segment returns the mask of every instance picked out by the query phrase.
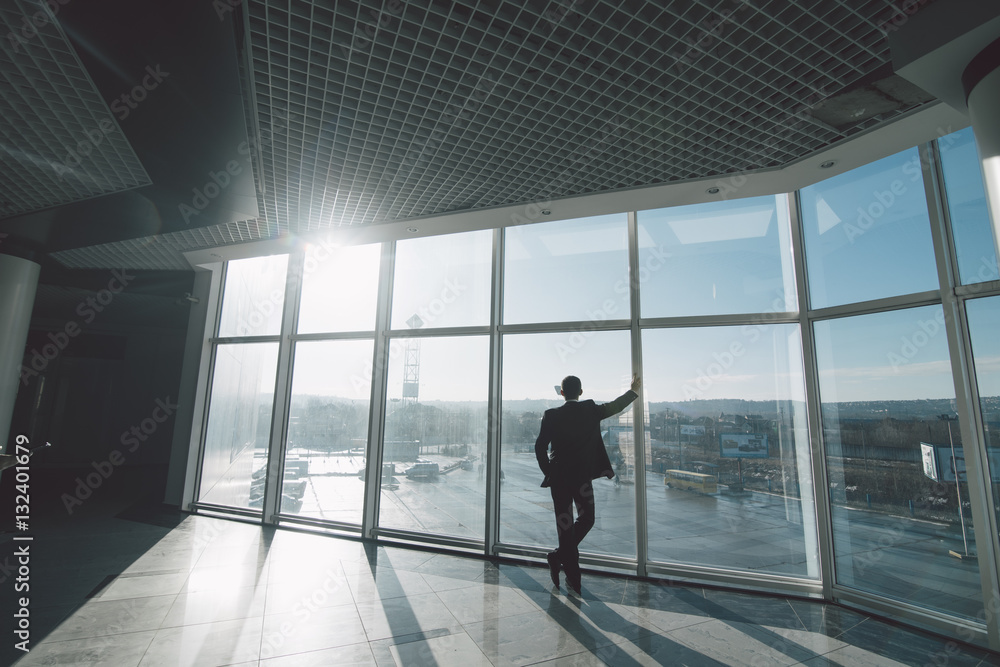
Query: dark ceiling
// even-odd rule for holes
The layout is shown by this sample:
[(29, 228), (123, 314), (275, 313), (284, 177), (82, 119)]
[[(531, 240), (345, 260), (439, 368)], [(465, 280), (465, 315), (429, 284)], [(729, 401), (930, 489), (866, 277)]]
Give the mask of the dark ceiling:
[(0, 0), (0, 114), (0, 241), (20, 243), (73, 268), (187, 269), (180, 252), (346, 225), (367, 225), (786, 166), (935, 101), (891, 72), (887, 35), (907, 16), (890, 0), (847, 0), (460, 2), (342, 2), (195, 0), (40, 2)]

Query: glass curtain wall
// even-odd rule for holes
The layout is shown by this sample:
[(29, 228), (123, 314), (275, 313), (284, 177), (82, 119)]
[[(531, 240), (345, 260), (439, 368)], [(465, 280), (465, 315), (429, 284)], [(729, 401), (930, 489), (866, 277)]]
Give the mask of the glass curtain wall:
[(301, 291), (293, 347), (291, 394), (289, 402), (280, 507), (282, 513), (346, 524), (361, 524), (364, 504), (364, 478), (369, 440), (372, 371), (381, 247), (377, 244), (343, 247), (316, 244), (307, 246), (302, 258)]
[(482, 542), (485, 534), (486, 502), (485, 470), (487, 446), (490, 346), (489, 330), (493, 258), (493, 230), (397, 241), (394, 256), (390, 343), (386, 375), (378, 528), (444, 536)]
[[(274, 404), (285, 413), (283, 460), (279, 514), (440, 543), (482, 543), (488, 553), (543, 553), (555, 545), (554, 515), (533, 454), (542, 413), (563, 403), (555, 388), (567, 374), (582, 378), (585, 398), (608, 402), (624, 392), (634, 371), (644, 375), (643, 402), (602, 423), (602, 435), (617, 477), (595, 481), (598, 522), (581, 547), (590, 563), (636, 561), (638, 570), (687, 568), (816, 584), (827, 571), (836, 593), (891, 601), (948, 618), (983, 619), (984, 596), (977, 546), (986, 538), (972, 516), (996, 515), (1000, 457), (994, 435), (998, 428), (1000, 284), (989, 216), (971, 130), (964, 130), (812, 185), (796, 193), (518, 226), (340, 249), (323, 246), (295, 256), (303, 271), (298, 308), (284, 309), (286, 256), (229, 262), (214, 350), (198, 495), (199, 502), (251, 510), (259, 508)], [(963, 462), (970, 447), (990, 469), (985, 497), (968, 480)], [(951, 367), (956, 349), (969, 356), (976, 383), (968, 388)], [(957, 405), (974, 398), (977, 428), (959, 428)], [(287, 391), (276, 375), (280, 364), (289, 364)]]
[[(809, 187), (799, 192), (811, 309), (827, 308), (830, 315), (813, 323), (831, 527), (835, 583), (844, 587), (964, 618), (977, 618), (983, 609), (983, 591), (971, 518), (969, 487), (961, 473), (963, 444), (956, 410), (956, 385), (948, 348), (949, 330), (939, 296), (939, 270), (933, 246), (925, 183), (936, 183), (933, 161), (914, 148)], [(934, 192), (949, 206), (955, 262), (961, 277), (988, 279), (992, 274), (970, 250), (994, 246), (972, 177), (979, 171), (966, 137), (942, 137), (938, 145), (945, 192)], [(854, 303), (886, 299), (876, 313)]]
[(288, 259), (287, 255), (279, 255), (228, 262), (214, 356), (213, 371), (200, 473), (199, 501), (238, 508), (259, 510), (262, 505), (277, 365), (278, 345), (276, 338), (281, 326)]
[[(622, 214), (507, 228), (504, 237), (504, 267), (501, 412), (500, 542), (508, 545), (529, 546), (551, 551), (556, 545), (556, 527), (549, 489), (540, 487), (543, 477), (537, 463), (534, 448), (544, 410), (564, 404), (557, 390), (565, 376), (579, 376), (584, 391), (580, 399), (607, 403), (627, 391), (632, 371), (631, 363), (628, 237), (627, 216)], [(580, 547), (582, 552), (635, 558), (636, 552), (632, 407), (602, 422), (602, 435), (617, 476), (612, 480), (601, 478), (593, 482), (597, 521)]]

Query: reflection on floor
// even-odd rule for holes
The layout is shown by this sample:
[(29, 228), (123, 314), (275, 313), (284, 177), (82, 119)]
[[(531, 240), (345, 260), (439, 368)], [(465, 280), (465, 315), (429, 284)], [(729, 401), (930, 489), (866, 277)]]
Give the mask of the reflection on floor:
[[(585, 574), (582, 598), (554, 589), (543, 566), (517, 565), (257, 526), (229, 520), (181, 514), (158, 506), (103, 513), (96, 501), (33, 532), (30, 565), (30, 653), (15, 650), (13, 574), (7, 572), (3, 595), (3, 641), (0, 664), (35, 665), (296, 665), (610, 665), (1000, 665), (998, 656), (820, 603)], [(0, 535), (0, 558), (13, 558), (16, 545), (10, 532)]]

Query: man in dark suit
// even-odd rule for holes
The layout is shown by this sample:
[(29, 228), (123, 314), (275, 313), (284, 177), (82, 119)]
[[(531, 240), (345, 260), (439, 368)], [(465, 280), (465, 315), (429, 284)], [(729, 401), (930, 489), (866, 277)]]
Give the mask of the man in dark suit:
[[(601, 477), (614, 478), (614, 473), (601, 435), (600, 422), (622, 411), (636, 399), (641, 382), (637, 374), (632, 381), (630, 390), (610, 403), (598, 404), (592, 400), (578, 401), (582, 391), (581, 381), (576, 376), (567, 376), (562, 382), (560, 392), (566, 401), (563, 406), (545, 411), (535, 448), (538, 464), (545, 477), (541, 486), (550, 488), (555, 512), (558, 541), (558, 548), (547, 556), (552, 582), (558, 587), (560, 567), (566, 574), (567, 586), (579, 595), (581, 583), (578, 546), (594, 524), (596, 511), (591, 480)], [(572, 519), (575, 504), (577, 517)], [(551, 443), (551, 455), (548, 450)]]

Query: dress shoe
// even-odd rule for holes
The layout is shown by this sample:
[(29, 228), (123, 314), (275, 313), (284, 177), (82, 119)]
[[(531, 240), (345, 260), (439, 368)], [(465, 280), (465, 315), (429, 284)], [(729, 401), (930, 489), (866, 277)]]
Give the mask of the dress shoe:
[(559, 574), (561, 565), (557, 551), (547, 553), (547, 560), (551, 579), (554, 585), (558, 588), (560, 584)]

